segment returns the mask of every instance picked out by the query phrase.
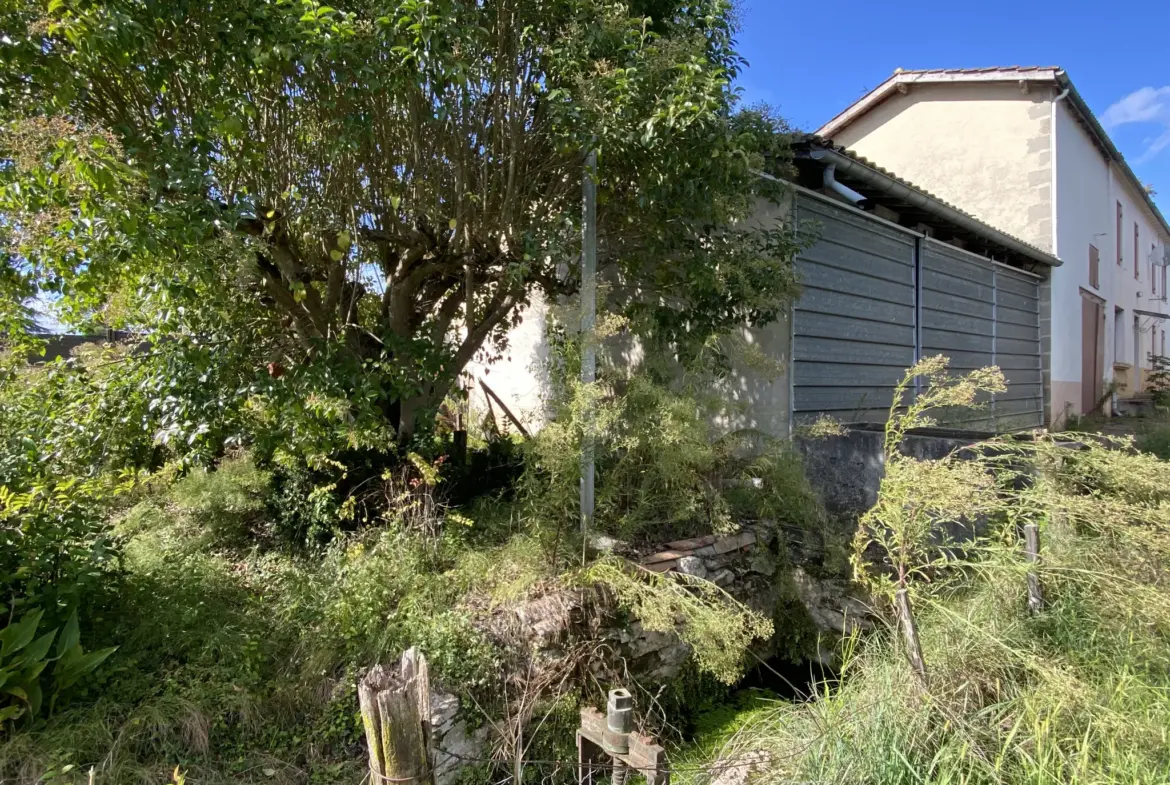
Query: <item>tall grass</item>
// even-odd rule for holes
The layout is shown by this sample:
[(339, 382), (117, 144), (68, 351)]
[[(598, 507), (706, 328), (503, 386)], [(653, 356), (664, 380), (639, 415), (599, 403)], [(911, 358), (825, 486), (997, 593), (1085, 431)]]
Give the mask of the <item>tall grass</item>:
[(267, 479), (243, 457), (229, 461), (217, 472), (192, 474), (169, 488), (152, 493), (114, 527), (124, 544), (124, 569), (97, 621), (94, 645), (117, 642), (119, 651), (68, 708), (38, 726), (17, 728), (0, 740), (0, 783), (86, 783), (91, 766), (97, 783), (165, 783), (178, 764), (190, 783), (356, 783), (362, 779), (365, 758), (355, 688), (358, 668), (395, 657), (410, 644), (425, 648), (437, 683), (464, 691), (496, 685), (501, 652), (472, 625), (475, 610), (520, 597), (551, 571), (545, 551), (523, 534), (478, 531), (476, 548), (465, 543), (469, 530), (484, 526), (465, 517), (435, 542), (394, 523), (337, 541), (312, 558), (240, 543), (240, 533), (262, 521), (259, 503)]
[[(940, 590), (919, 591), (915, 599), (924, 655), (931, 668), (928, 692), (917, 687), (895, 629), (887, 630), (865, 640), (845, 640), (841, 681), (823, 686), (817, 699), (806, 703), (758, 703), (730, 719), (685, 753), (682, 764), (754, 762), (764, 781), (835, 783), (1035, 783), (1158, 783), (1170, 781), (1170, 595), (1165, 591), (1170, 552), (1170, 466), (1153, 456), (1137, 452), (1130, 441), (1084, 435), (1081, 450), (1068, 449), (1045, 437), (1030, 445), (997, 444), (988, 466), (1018, 481), (1021, 460), (1030, 479), (1005, 491), (1016, 514), (1001, 516), (986, 537), (969, 545)], [(1025, 571), (1016, 526), (1029, 510), (1036, 512), (1044, 534), (1042, 576), (1048, 606), (1033, 616), (1025, 608)], [(1017, 468), (1007, 470), (1006, 450)]]

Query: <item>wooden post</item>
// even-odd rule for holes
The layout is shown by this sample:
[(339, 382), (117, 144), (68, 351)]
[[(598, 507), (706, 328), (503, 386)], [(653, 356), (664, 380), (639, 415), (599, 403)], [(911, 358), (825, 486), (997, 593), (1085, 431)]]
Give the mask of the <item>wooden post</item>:
[(526, 439), (530, 438), (530, 434), (519, 419), (517, 418), (498, 395), (480, 378), (480, 383), (486, 395), (487, 395), (499, 405), (504, 414), (508, 419)]
[(380, 785), (391, 782), (407, 785), (434, 785), (433, 755), (431, 751), (430, 702), (429, 674), (425, 657), (413, 647), (402, 656), (397, 669), (388, 669), (376, 664), (359, 683), (358, 695), (367, 741), (372, 785)]
[(1038, 525), (1034, 523), (1029, 523), (1024, 525), (1025, 545), (1025, 554), (1029, 567), (1027, 574), (1027, 606), (1029, 611), (1034, 614), (1042, 611), (1044, 605), (1042, 589), (1037, 568), (1040, 558), (1040, 537)]
[(928, 688), (928, 679), (926, 663), (922, 651), (919, 637), (908, 594), (908, 589), (903, 588), (896, 590), (895, 599), (895, 610), (905, 643), (907, 656), (916, 680), (925, 692)]

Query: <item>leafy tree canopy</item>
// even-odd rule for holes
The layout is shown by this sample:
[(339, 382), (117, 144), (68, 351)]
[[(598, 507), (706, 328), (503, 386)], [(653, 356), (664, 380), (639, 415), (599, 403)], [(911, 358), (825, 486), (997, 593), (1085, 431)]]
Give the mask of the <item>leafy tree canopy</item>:
[(15, 0), (0, 17), (0, 236), (7, 261), (0, 269), (0, 328), (14, 338), (30, 317), (22, 304), (33, 293), (51, 293), (70, 322), (135, 327), (154, 338), (162, 372), (189, 383), (156, 401), (170, 432), (186, 444), (301, 420), (338, 423), (352, 429), (409, 436), (446, 394), (470, 359), (503, 351), (507, 332), (534, 296), (569, 296), (576, 288), (583, 150), (599, 151), (600, 263), (624, 294), (632, 326), (687, 358), (719, 334), (745, 322), (771, 320), (793, 288), (790, 235), (738, 225), (767, 184), (756, 172), (784, 161), (782, 126), (764, 111), (738, 112), (732, 82), (742, 62), (733, 47), (734, 18), (727, 0), (358, 0), (329, 7), (310, 0)]

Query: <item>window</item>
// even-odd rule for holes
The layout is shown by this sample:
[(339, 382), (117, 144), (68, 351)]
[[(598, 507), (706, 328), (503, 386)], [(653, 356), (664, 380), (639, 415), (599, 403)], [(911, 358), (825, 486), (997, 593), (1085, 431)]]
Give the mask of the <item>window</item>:
[(1135, 220), (1134, 225), (1134, 263), (1133, 267), (1135, 280), (1140, 278), (1139, 248), (1140, 246), (1140, 230), (1137, 222)]
[(1164, 302), (1167, 298), (1166, 279), (1166, 265), (1157, 263), (1157, 249), (1156, 244), (1152, 244), (1150, 254), (1152, 276), (1156, 282), (1156, 291)]
[(1094, 245), (1090, 244), (1089, 249), (1089, 279), (1090, 285), (1094, 288), (1100, 288), (1100, 280), (1099, 263), (1100, 261), (1098, 248)]
[(1123, 255), (1122, 251), (1123, 245), (1122, 237), (1123, 231), (1123, 209), (1119, 200), (1116, 205), (1116, 230), (1115, 234), (1116, 240), (1116, 259), (1119, 266), (1123, 265)]

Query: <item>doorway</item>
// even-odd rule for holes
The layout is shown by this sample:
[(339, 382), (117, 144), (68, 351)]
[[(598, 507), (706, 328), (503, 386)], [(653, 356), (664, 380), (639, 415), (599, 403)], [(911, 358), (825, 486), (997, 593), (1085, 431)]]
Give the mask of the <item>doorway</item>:
[(1082, 290), (1082, 341), (1081, 414), (1088, 414), (1094, 411), (1104, 396), (1105, 312), (1103, 300)]

